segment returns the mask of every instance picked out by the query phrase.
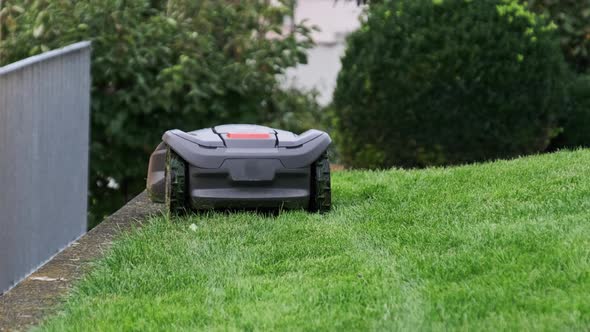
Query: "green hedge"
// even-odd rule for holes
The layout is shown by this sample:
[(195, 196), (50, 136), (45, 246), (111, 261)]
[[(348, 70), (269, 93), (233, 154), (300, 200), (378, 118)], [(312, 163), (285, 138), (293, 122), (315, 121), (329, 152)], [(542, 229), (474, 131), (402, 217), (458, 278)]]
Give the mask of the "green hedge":
[(590, 71), (590, 0), (529, 0), (528, 3), (531, 9), (537, 12), (545, 15), (556, 23), (558, 26), (562, 48), (567, 60), (575, 71), (581, 73)]
[(567, 69), (560, 49), (555, 25), (532, 13), (515, 1), (407, 0), (372, 5), (360, 30), (350, 36), (334, 96), (334, 106), (342, 160), (347, 164), (356, 167), (418, 167), (455, 164), (510, 157), (543, 151), (557, 131), (556, 120), (563, 107)]
[(556, 141), (555, 146), (559, 148), (567, 148), (590, 147), (590, 75), (579, 75), (576, 79), (572, 81), (569, 91), (570, 95), (570, 109), (563, 121), (563, 132)]

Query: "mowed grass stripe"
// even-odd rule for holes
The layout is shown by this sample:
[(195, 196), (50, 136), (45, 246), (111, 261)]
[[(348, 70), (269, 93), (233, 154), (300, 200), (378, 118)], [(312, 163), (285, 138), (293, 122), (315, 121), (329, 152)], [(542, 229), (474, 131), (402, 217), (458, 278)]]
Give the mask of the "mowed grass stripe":
[[(118, 240), (111, 252), (74, 291), (60, 314), (51, 318), (40, 329), (50, 331), (79, 330), (340, 330), (588, 330), (590, 324), (590, 151), (580, 150), (463, 167), (409, 171), (395, 170), (374, 172), (362, 171), (337, 172), (333, 176), (334, 210), (325, 216), (290, 210), (274, 217), (252, 213), (213, 213), (191, 216), (169, 223), (163, 217), (150, 220), (144, 227)], [(188, 229), (193, 222), (197, 231)]]

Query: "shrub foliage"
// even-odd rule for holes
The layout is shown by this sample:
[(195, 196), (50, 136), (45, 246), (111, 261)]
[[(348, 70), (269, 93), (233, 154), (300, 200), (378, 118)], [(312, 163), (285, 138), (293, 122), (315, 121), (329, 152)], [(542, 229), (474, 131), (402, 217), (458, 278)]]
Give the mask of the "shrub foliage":
[(557, 39), (555, 25), (532, 13), (516, 1), (408, 0), (390, 1), (371, 5), (361, 29), (350, 36), (334, 97), (334, 105), (342, 158), (345, 163), (358, 167), (418, 167), (464, 163), (515, 156), (542, 151), (555, 134), (557, 113), (561, 110), (564, 94), (563, 84), (567, 72)]
[(557, 24), (559, 28), (560, 38), (563, 51), (572, 68), (581, 73), (590, 71), (590, 0), (529, 0), (528, 2), (531, 8), (539, 13), (545, 14)]
[[(311, 44), (308, 28), (296, 24), (292, 32), (282, 32), (283, 20), (290, 9), (288, 0), (270, 5), (268, 1), (251, 0), (247, 1), (120, 0), (86, 1), (52, 0), (4, 0), (1, 10), (3, 18), (0, 30), (0, 64), (4, 64), (51, 49), (55, 49), (80, 40), (92, 40), (93, 56), (91, 176), (91, 203), (96, 214), (106, 214), (143, 189), (148, 158), (164, 131), (173, 128), (191, 130), (226, 122), (265, 123), (284, 123), (291, 113), (303, 109), (318, 110), (310, 96), (299, 92), (292, 94), (280, 90), (276, 79), (284, 70), (305, 60), (305, 51)], [(120, 185), (118, 189), (107, 186), (112, 178)], [(297, 122), (290, 121), (290, 127), (297, 126)]]
[(563, 120), (563, 131), (556, 141), (553, 145), (559, 148), (567, 148), (590, 147), (590, 75), (579, 75), (576, 79), (572, 81), (569, 88), (570, 98), (570, 105), (568, 113)]

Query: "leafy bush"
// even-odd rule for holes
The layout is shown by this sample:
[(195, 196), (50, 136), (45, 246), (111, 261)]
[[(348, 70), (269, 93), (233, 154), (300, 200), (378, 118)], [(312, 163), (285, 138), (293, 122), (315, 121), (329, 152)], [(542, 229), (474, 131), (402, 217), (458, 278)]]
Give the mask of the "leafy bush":
[[(590, 71), (590, 0), (527, 0), (530, 9), (536, 13), (544, 15), (555, 22), (558, 26), (562, 48), (567, 61), (576, 72), (582, 73)], [(358, 5), (365, 4), (378, 5), (388, 0), (356, 0)]]
[(588, 75), (590, 71), (590, 0), (529, 0), (528, 3), (531, 9), (548, 17), (557, 24), (563, 52), (571, 68), (582, 76), (572, 78), (572, 82), (569, 86), (570, 100), (568, 111), (560, 120), (563, 131), (551, 144), (550, 149), (563, 148), (573, 148), (581, 146), (590, 147), (590, 135), (588, 130), (590, 123), (590, 85)]
[[(93, 40), (92, 77), (91, 209), (98, 218), (110, 212), (143, 189), (148, 158), (164, 131), (171, 128), (190, 130), (228, 122), (263, 123), (283, 123), (294, 106), (317, 109), (309, 94), (291, 94), (280, 90), (276, 77), (286, 69), (305, 60), (305, 49), (311, 46), (308, 28), (297, 24), (293, 32), (282, 32), (283, 18), (289, 14), (288, 1), (270, 6), (268, 1), (237, 1), (131, 0), (123, 1), (11, 0), (3, 2), (5, 18), (0, 37), (0, 65), (81, 40)], [(120, 187), (107, 186), (113, 179)]]
[(350, 36), (334, 97), (334, 103), (342, 161), (354, 167), (418, 167), (464, 163), (515, 156), (542, 151), (555, 134), (557, 113), (562, 109), (565, 92), (563, 86), (567, 71), (558, 43), (554, 25), (527, 10), (515, 1), (407, 0), (371, 5), (361, 29)]
[(581, 73), (590, 71), (590, 0), (528, 0), (530, 8), (539, 13), (545, 14), (558, 24), (562, 48), (567, 60), (576, 71)]
[(569, 91), (570, 95), (570, 107), (569, 111), (563, 120), (563, 131), (552, 145), (557, 148), (567, 148), (590, 147), (590, 75), (581, 75), (571, 82)]

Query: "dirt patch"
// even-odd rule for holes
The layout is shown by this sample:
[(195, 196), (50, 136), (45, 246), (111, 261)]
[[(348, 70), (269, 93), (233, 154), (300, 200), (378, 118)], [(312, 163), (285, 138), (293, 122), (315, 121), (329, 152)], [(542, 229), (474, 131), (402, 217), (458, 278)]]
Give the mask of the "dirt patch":
[(331, 163), (330, 168), (332, 172), (343, 171), (346, 169), (344, 165), (338, 164), (332, 164)]
[(162, 205), (151, 203), (145, 191), (103, 222), (56, 256), (50, 261), (11, 290), (0, 297), (0, 332), (27, 330), (30, 326), (39, 323), (47, 313), (53, 312), (75, 281), (81, 278), (95, 260), (103, 256), (106, 250), (110, 248), (114, 238), (121, 233), (138, 226), (150, 215), (162, 213)]

